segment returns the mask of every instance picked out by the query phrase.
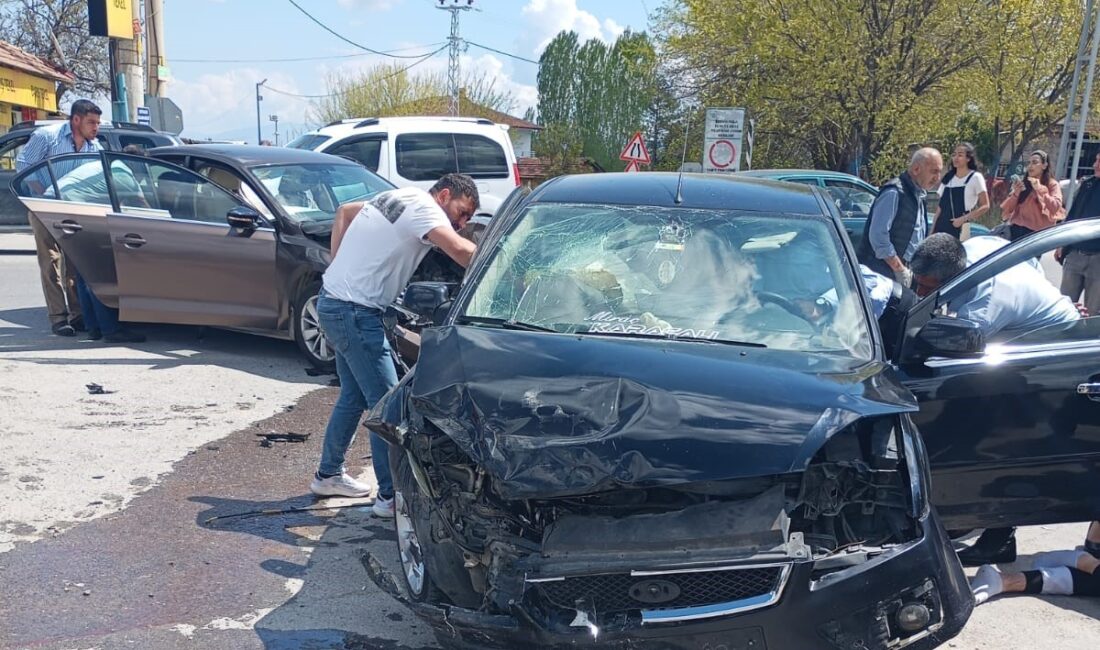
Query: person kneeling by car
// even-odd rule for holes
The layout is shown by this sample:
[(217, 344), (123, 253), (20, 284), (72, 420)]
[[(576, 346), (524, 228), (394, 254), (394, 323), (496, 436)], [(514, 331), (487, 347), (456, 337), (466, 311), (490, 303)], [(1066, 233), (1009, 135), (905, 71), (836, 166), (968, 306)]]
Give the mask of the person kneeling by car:
[[(1037, 261), (1029, 260), (986, 280), (948, 305), (949, 312), (956, 316), (976, 322), (987, 340), (1001, 332), (1025, 332), (1047, 326), (1076, 321), (1082, 316), (1082, 310), (1047, 280)], [(923, 296), (930, 294), (972, 264), (1009, 243), (1000, 237), (987, 236), (973, 237), (964, 243), (946, 233), (935, 233), (919, 245), (911, 261), (918, 295)], [(986, 529), (973, 546), (959, 552), (959, 558), (964, 566), (975, 566), (998, 562), (1012, 562), (1016, 556), (1015, 532), (1013, 528)]]
[[(341, 391), (326, 428), (321, 462), (309, 489), (318, 496), (364, 497), (370, 493), (370, 487), (346, 475), (343, 462), (363, 413), (398, 383), (382, 321), (383, 311), (395, 300), (433, 244), (464, 268), (469, 264), (476, 247), (457, 233), (469, 220), (479, 204), (479, 193), (473, 180), (467, 175), (447, 174), (427, 192), (414, 186), (380, 193), (366, 202), (349, 203), (340, 207), (335, 218), (331, 243), (332, 261), (324, 275), (318, 306), (319, 323), (335, 353)], [(372, 463), (378, 484), (378, 492), (372, 510), (377, 517), (394, 517), (392, 476), (389, 468), (388, 447), (383, 438), (371, 432)]]

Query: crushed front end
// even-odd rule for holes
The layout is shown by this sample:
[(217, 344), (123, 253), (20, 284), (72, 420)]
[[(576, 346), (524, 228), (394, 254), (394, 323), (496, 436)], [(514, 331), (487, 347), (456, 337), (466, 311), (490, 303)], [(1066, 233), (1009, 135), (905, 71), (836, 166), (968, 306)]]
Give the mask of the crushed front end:
[(922, 446), (906, 415), (859, 418), (829, 437), (801, 471), (740, 478), (610, 490), (549, 498), (518, 498), (497, 488), (504, 481), (491, 475), (430, 421), (413, 414), (400, 432), (392, 431), (430, 509), (429, 565), (442, 595), (436, 602), (416, 603), (416, 610), (432, 624), (440, 640), (453, 647), (581, 647), (870, 649), (935, 647), (960, 630), (972, 607), (967, 585), (949, 541), (929, 508)]

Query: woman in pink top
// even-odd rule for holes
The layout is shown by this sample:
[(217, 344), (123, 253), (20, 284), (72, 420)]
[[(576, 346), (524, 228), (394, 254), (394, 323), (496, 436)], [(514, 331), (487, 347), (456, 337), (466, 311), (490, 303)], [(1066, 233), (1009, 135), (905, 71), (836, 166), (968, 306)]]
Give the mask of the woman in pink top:
[(1063, 220), (1065, 216), (1060, 186), (1051, 173), (1048, 153), (1037, 149), (1030, 155), (1025, 179), (1014, 183), (1010, 194), (1001, 205), (1003, 220), (1011, 224), (1011, 240), (1014, 241), (1031, 233), (1048, 228)]

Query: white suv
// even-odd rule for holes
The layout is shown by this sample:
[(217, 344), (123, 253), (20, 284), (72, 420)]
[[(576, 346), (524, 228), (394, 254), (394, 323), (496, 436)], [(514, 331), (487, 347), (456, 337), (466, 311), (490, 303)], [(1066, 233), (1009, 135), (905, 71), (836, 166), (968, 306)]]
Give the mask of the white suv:
[(519, 172), (513, 147), (507, 131), (508, 127), (479, 118), (422, 117), (388, 117), (382, 118), (352, 119), (331, 123), (318, 130), (304, 134), (286, 145), (291, 148), (308, 149), (354, 159), (399, 187), (416, 186), (428, 189), (446, 173), (459, 172), (471, 176), (477, 183), (481, 199), (479, 214), (492, 215), (500, 204), (520, 183)]

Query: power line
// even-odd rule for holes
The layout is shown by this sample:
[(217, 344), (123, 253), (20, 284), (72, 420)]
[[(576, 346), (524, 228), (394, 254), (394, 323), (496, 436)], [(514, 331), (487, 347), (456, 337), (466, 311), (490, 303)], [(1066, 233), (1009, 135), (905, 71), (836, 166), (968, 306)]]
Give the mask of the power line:
[[(354, 58), (372, 55), (371, 51), (353, 54), (307, 57), (285, 58), (247, 59), (173, 59), (173, 63), (269, 63), (298, 62), (324, 60)], [(431, 44), (420, 46), (390, 50), (386, 53), (404, 51), (426, 47), (437, 47), (443, 42), (437, 42)], [(420, 57), (427, 55), (422, 53), (415, 56)]]
[[(338, 92), (323, 94), (301, 94), (280, 90), (264, 84), (263, 88), (281, 95), (306, 99), (321, 99), (346, 94), (355, 89), (352, 88)], [(446, 49), (449, 46), (446, 45), (428, 54), (423, 56), (418, 60), (382, 78), (375, 80), (377, 82), (384, 81), (399, 75), (420, 64)]]
[(400, 55), (392, 54), (370, 48), (355, 42), (340, 34), (329, 27), (316, 18), (307, 11), (294, 0), (288, 0), (290, 3), (312, 21), (331, 34), (347, 43), (365, 51), (379, 55), (394, 58), (413, 59), (418, 58), (422, 55)]
[(467, 43), (475, 47), (486, 50), (512, 58), (537, 65), (541, 64), (537, 61), (499, 50), (467, 40), (464, 41)]

